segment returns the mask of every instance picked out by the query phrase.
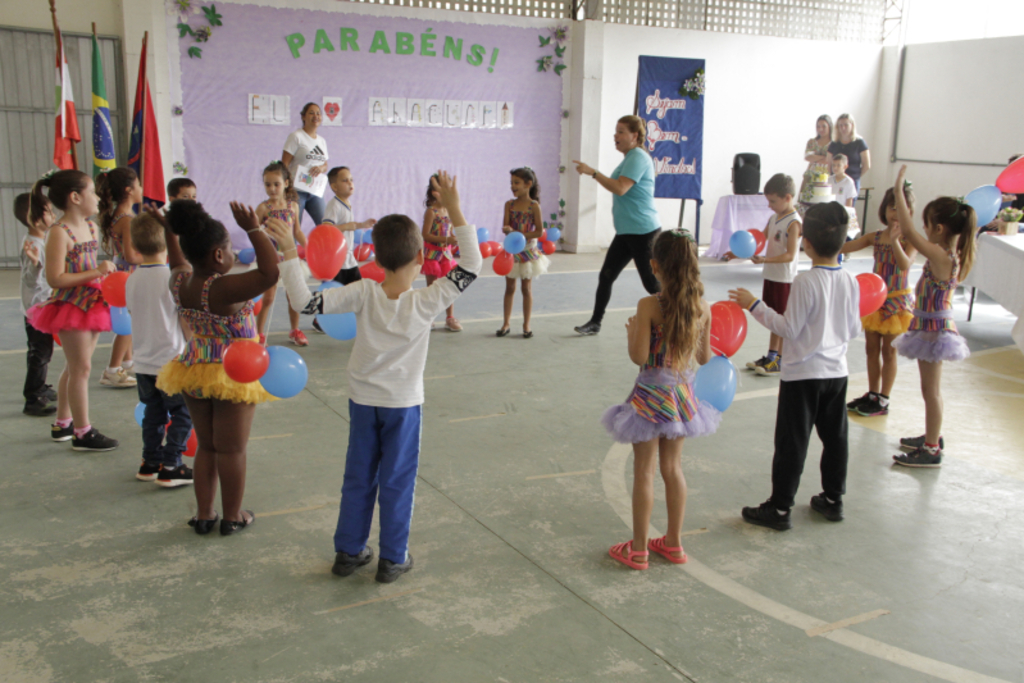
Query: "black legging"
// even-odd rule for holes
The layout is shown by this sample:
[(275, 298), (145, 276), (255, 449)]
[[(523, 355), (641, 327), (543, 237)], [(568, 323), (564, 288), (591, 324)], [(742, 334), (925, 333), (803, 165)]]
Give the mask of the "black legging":
[(660, 291), (660, 285), (653, 273), (650, 263), (654, 241), (660, 233), (660, 228), (645, 234), (616, 234), (608, 250), (599, 277), (592, 322), (601, 323), (611, 296), (613, 284), (630, 260), (634, 261), (644, 287), (649, 294), (654, 294)]

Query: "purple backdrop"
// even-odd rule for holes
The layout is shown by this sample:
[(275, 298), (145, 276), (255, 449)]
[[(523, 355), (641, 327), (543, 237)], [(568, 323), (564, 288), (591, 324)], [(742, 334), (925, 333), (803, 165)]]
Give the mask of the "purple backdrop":
[[(265, 199), (260, 171), (272, 160), (279, 159), (287, 134), (301, 126), (299, 111), (308, 100), (322, 106), (323, 96), (343, 96), (343, 127), (320, 126), (319, 133), (327, 140), (330, 166), (345, 165), (352, 169), (356, 187), (352, 202), (357, 220), (402, 212), (421, 222), (427, 179), (438, 167), (457, 173), (467, 219), (500, 235), (503, 203), (510, 197), (509, 170), (530, 165), (539, 176), (544, 215), (554, 210), (559, 198), (559, 180), (562, 79), (551, 72), (538, 73), (536, 59), (551, 51), (538, 49), (538, 35), (550, 35), (549, 30), (518, 28), (228, 4), (220, 4), (224, 25), (215, 29), (199, 60), (185, 54), (193, 39), (181, 39), (183, 132), (189, 176), (196, 181), (200, 202), (232, 229), (237, 248), (249, 244), (234, 225), (227, 204), (232, 198), (255, 204)], [(370, 96), (482, 101), (503, 100), (514, 102), (514, 128), (478, 130), (368, 126), (367, 105)], [(248, 125), (249, 93), (291, 96), (291, 126)], [(357, 29), (359, 52), (339, 49), (342, 27)], [(445, 36), (463, 40), (462, 61), (444, 56)], [(412, 34), (413, 54), (397, 54), (396, 31)], [(432, 42), (437, 56), (421, 56), (421, 35), (430, 29), (438, 38)], [(376, 31), (383, 31), (391, 54), (370, 51)], [(301, 32), (306, 42), (294, 59), (286, 36)], [(323, 29), (335, 50), (314, 52), (318, 29)], [(475, 43), (486, 49), (479, 67), (466, 62)], [(202, 16), (192, 15), (191, 24), (203, 25)], [(498, 51), (492, 72), (488, 72), (495, 47)], [(302, 226), (307, 232), (313, 227), (307, 215)], [(328, 187), (323, 199), (333, 196)]]

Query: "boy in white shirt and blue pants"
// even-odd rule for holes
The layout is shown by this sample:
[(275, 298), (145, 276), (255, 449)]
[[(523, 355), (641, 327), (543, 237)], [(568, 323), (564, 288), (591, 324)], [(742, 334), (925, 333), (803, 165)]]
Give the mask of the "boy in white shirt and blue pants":
[(475, 230), (462, 215), (455, 180), (442, 171), (431, 180), (440, 204), (448, 210), (463, 256), (461, 264), (427, 288), (411, 289), (423, 263), (423, 243), (420, 227), (405, 215), (391, 215), (380, 219), (372, 229), (377, 262), (385, 271), (384, 283), (363, 279), (343, 287), (311, 293), (296, 259), (297, 255), (288, 227), (272, 218), (267, 227), (285, 254), (280, 273), (292, 306), (308, 315), (355, 312), (358, 332), (349, 360), (350, 435), (335, 544), (336, 557), (332, 572), (344, 577), (372, 561), (374, 553), (367, 545), (375, 502), (380, 506), (380, 557), (375, 579), (389, 584), (414, 566), (408, 547), (420, 447), (424, 370), (432, 321), (474, 281), (482, 266)]
[(830, 521), (842, 521), (848, 457), (846, 396), (848, 373), (846, 357), (848, 342), (859, 334), (861, 327), (859, 312), (859, 287), (854, 276), (842, 270), (836, 259), (846, 239), (848, 218), (845, 208), (835, 202), (812, 206), (806, 213), (803, 225), (803, 248), (812, 261), (812, 269), (797, 276), (793, 282), (786, 312), (779, 315), (745, 289), (730, 290), (730, 299), (749, 310), (757, 321), (786, 340), (787, 352), (782, 364), (775, 434), (771, 497), (760, 506), (742, 508), (744, 521), (782, 531), (792, 527), (790, 514), (803, 470), (812, 427), (816, 428), (823, 445), (821, 468), (823, 493), (811, 497), (811, 507)]

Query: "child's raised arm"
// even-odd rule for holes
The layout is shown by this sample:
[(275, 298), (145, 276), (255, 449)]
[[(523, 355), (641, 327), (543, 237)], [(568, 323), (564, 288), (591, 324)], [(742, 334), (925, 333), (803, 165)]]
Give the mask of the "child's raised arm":
[(285, 287), (290, 306), (299, 313), (308, 315), (342, 313), (355, 311), (362, 299), (363, 287), (354, 283), (349, 286), (330, 289), (313, 293), (309, 288), (302, 270), (298, 265), (297, 252), (292, 234), (289, 226), (277, 219), (272, 218), (267, 221), (266, 228), (277, 242), (284, 256), (284, 260), (281, 265), (281, 278)]
[(269, 238), (260, 228), (260, 222), (255, 211), (251, 207), (232, 201), (230, 205), (237, 224), (247, 233), (256, 255), (257, 268), (244, 273), (225, 276), (216, 281), (211, 288), (211, 297), (215, 292), (222, 305), (231, 305), (241, 303), (259, 296), (278, 283), (279, 273), (277, 253)]
[(846, 242), (840, 250), (841, 255), (854, 252), (873, 246), (874, 238), (874, 233), (869, 234), (865, 234), (853, 240)]
[(942, 271), (949, 272), (952, 265), (951, 259), (942, 245), (932, 243), (923, 235), (913, 228), (913, 220), (904, 192), (904, 183), (907, 170), (907, 166), (903, 164), (899, 172), (894, 187), (894, 191), (899, 229), (910, 245), (932, 262)]
[(143, 209), (163, 226), (168, 260), (168, 265), (171, 271), (171, 283), (173, 288), (174, 277), (178, 272), (189, 271), (191, 267), (184, 255), (180, 245), (178, 237), (171, 229), (164, 214), (154, 206), (150, 204), (146, 204)]

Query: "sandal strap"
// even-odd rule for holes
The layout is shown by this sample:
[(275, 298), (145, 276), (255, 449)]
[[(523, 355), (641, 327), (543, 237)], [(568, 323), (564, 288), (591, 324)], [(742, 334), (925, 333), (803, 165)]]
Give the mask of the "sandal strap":
[(623, 548), (628, 548), (628, 553), (627, 557), (631, 562), (634, 557), (649, 557), (649, 551), (634, 551), (632, 547), (632, 540), (615, 545), (612, 549), (621, 556)]
[(665, 544), (666, 537), (664, 536), (654, 539), (652, 539), (651, 544), (665, 551), (670, 552), (684, 552), (683, 546), (675, 547), (670, 547)]

